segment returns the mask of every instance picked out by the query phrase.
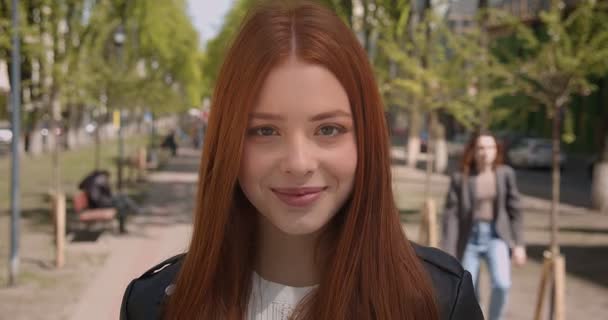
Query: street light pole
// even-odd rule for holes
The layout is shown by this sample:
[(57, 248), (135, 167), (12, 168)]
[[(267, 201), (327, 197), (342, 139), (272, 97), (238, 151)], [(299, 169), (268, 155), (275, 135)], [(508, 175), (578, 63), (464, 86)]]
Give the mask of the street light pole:
[(119, 109), (118, 114), (119, 119), (118, 124), (119, 124), (118, 129), (118, 167), (117, 188), (120, 195), (123, 189), (123, 159), (124, 159), (123, 126), (122, 111)]
[[(123, 123), (123, 117), (121, 108), (119, 108), (118, 113), (118, 161), (117, 184), (118, 194), (122, 193), (123, 185), (123, 172), (124, 150)], [(122, 55), (123, 45), (126, 39), (124, 28), (121, 24), (116, 30), (114, 34), (114, 42), (117, 47), (118, 63), (119, 67), (122, 72), (123, 59)]]
[(15, 286), (19, 268), (19, 235), (20, 209), (19, 160), (20, 114), (20, 90), (21, 73), (20, 66), (20, 42), (18, 30), (19, 23), (18, 16), (18, 0), (12, 0), (12, 23), (13, 27), (12, 42), (12, 55), (11, 62), (12, 68), (11, 79), (12, 125), (12, 150), (11, 161), (12, 166), (11, 177), (11, 240), (9, 270), (9, 286)]
[[(118, 154), (118, 176), (117, 187), (119, 196), (122, 198), (123, 186), (123, 176), (124, 154), (123, 120), (122, 107), (118, 107), (118, 148), (119, 146)], [(123, 24), (120, 24), (114, 32), (114, 42), (117, 47), (118, 65), (120, 75), (122, 75), (124, 67), (123, 66), (124, 62), (123, 53), (123, 45), (126, 40), (126, 36)], [(118, 208), (119, 222), (119, 230), (121, 234), (125, 233), (125, 215), (124, 208)], [(119, 100), (119, 105), (125, 102)]]

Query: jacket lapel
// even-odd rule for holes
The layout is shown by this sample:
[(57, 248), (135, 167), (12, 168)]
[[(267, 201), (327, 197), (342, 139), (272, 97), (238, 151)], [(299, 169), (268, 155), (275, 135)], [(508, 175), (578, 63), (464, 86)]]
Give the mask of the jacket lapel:
[(476, 175), (469, 175), (467, 178), (467, 182), (466, 184), (464, 202), (466, 206), (465, 209), (465, 213), (468, 215), (472, 215), (473, 209), (474, 209), (476, 200), (475, 201), (476, 187), (476, 182), (477, 178)]
[(497, 210), (504, 204), (501, 203), (505, 197), (505, 185), (506, 185), (504, 180), (505, 178), (503, 172), (500, 168), (497, 168), (495, 172), (496, 176), (496, 195), (494, 203), (495, 208), (495, 212), (496, 214), (501, 210)]

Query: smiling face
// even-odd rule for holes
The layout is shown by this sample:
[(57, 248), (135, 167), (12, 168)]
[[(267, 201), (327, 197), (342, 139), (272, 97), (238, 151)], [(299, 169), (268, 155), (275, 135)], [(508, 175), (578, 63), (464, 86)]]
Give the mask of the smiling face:
[(273, 69), (266, 79), (256, 104), (250, 114), (239, 175), (239, 183), (244, 193), (260, 214), (263, 224), (269, 224), (286, 234), (295, 235), (312, 234), (322, 229), (341, 208), (351, 193), (357, 164), (357, 153), (353, 121), (348, 96), (340, 83), (330, 71), (321, 66), (310, 64), (292, 58)]

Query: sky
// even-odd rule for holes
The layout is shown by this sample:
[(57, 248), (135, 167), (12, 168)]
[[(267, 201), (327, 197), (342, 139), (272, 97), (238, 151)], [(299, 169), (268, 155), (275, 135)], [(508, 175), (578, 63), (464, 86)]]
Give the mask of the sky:
[(228, 12), (234, 0), (188, 0), (189, 14), (192, 18), (195, 26), (199, 33), (201, 40), (203, 47), (205, 42), (216, 35), (222, 23), (224, 15)]

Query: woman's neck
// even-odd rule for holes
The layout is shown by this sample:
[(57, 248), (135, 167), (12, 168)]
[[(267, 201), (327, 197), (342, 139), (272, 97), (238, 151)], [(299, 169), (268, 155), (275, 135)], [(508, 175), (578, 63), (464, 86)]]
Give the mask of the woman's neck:
[(320, 279), (318, 263), (315, 260), (315, 254), (318, 234), (304, 235), (289, 235), (284, 233), (278, 229), (264, 217), (260, 216), (258, 224), (258, 233), (255, 266), (256, 272), (263, 278), (270, 281), (293, 287), (305, 287), (315, 285), (319, 283)]

